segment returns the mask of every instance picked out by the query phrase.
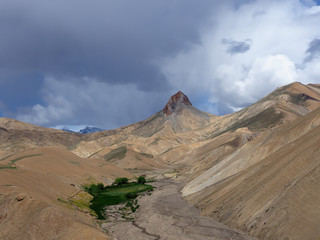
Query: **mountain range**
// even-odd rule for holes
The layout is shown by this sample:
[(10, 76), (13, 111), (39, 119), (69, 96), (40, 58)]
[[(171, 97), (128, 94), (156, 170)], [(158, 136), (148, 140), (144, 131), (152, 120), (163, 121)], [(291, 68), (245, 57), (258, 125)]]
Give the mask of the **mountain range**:
[(67, 132), (81, 133), (84, 134), (97, 132), (102, 131), (103, 131), (105, 130), (97, 127), (89, 126), (88, 126), (84, 127), (85, 128), (78, 130), (80, 131), (76, 131), (70, 130), (71, 129), (65, 127), (63, 128), (60, 129)]
[(107, 239), (108, 234), (102, 231), (89, 213), (79, 207), (66, 207), (61, 201), (85, 195), (81, 186), (93, 182), (112, 183), (115, 178), (121, 176), (132, 178), (141, 174), (154, 179), (168, 178), (180, 184), (182, 197), (200, 210), (202, 214), (258, 239), (317, 239), (320, 234), (320, 190), (319, 186), (320, 166), (320, 84), (305, 85), (296, 82), (277, 89), (257, 102), (237, 112), (223, 116), (217, 116), (201, 111), (194, 107), (188, 97), (181, 90), (172, 96), (162, 110), (142, 121), (116, 129), (83, 134), (46, 128), (6, 118), (0, 118), (0, 239), (41, 239), (41, 235), (52, 236), (45, 239)]

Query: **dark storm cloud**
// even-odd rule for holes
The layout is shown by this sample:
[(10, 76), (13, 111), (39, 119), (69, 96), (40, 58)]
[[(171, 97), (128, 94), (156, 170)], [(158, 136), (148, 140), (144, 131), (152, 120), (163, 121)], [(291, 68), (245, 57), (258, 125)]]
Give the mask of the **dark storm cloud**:
[(309, 44), (309, 47), (306, 52), (308, 55), (308, 56), (305, 60), (305, 62), (311, 61), (316, 58), (320, 57), (320, 39), (316, 39), (312, 40)]
[[(88, 111), (84, 106), (101, 106), (106, 105), (106, 100), (112, 103), (108, 108), (115, 107), (117, 102), (121, 102), (120, 109), (128, 101), (145, 101), (135, 95), (147, 93), (147, 97), (160, 96), (152, 93), (171, 89), (166, 79), (156, 64), (157, 60), (174, 55), (200, 42), (199, 29), (205, 27), (219, 1), (205, 0), (198, 1), (188, 0), (165, 0), (161, 1), (139, 0), (132, 1), (116, 0), (101, 1), (97, 0), (88, 1), (84, 0), (54, 1), (44, 0), (14, 1), (0, 1), (0, 100), (1, 104), (0, 115), (12, 117), (47, 126), (51, 126), (64, 121), (73, 121), (73, 124), (82, 124), (81, 120)], [(146, 114), (150, 115), (159, 109), (149, 109), (147, 113), (141, 113), (146, 110), (138, 107), (140, 103), (136, 102), (136, 107), (132, 107), (134, 114), (123, 112), (123, 118), (132, 121), (141, 120)], [(120, 124), (124, 121), (107, 114), (90, 114), (96, 122), (105, 122), (104, 126), (109, 127), (108, 121)], [(64, 83), (68, 82), (69, 93), (62, 92), (57, 89), (48, 96), (48, 85), (45, 81), (48, 77), (54, 79), (58, 86), (64, 87)], [(93, 80), (95, 86), (99, 86), (103, 89), (93, 88), (96, 92), (90, 92), (80, 88), (88, 85), (83, 83), (84, 78)], [(82, 105), (72, 103), (75, 98), (67, 94), (77, 95), (78, 91), (83, 91), (81, 98)], [(108, 89), (114, 89), (119, 92), (112, 94), (112, 99), (107, 95)], [(122, 93), (125, 89), (127, 93), (130, 85), (133, 93), (128, 97)], [(100, 96), (92, 99), (91, 94)]]
[[(197, 1), (186, 0), (174, 1), (150, 1), (146, 0), (126, 1), (117, 0), (101, 1), (96, 0), (90, 1), (79, 0), (63, 1), (42, 1), (38, 0), (24, 1), (1, 1), (0, 6), (0, 66), (1, 70), (13, 72), (17, 75), (33, 74), (39, 72), (45, 75), (70, 75), (75, 77), (90, 76), (112, 83), (124, 83), (133, 82), (143, 89), (162, 88), (166, 86), (164, 76), (153, 66), (152, 61), (156, 58), (173, 54), (192, 43), (199, 41), (197, 31), (213, 8), (214, 2), (209, 0)], [(27, 80), (32, 82), (32, 77)]]
[[(89, 124), (108, 129), (141, 120), (160, 110), (165, 104), (170, 95), (179, 90), (186, 92), (191, 100), (200, 96), (208, 96), (202, 105), (212, 113), (228, 113), (255, 101), (275, 88), (293, 81), (317, 81), (319, 74), (318, 59), (319, 49), (319, 9), (312, 0), (305, 0), (311, 3), (307, 5), (297, 1), (229, 0), (225, 1), (211, 0), (164, 0), (160, 1), (144, 0), (65, 0), (13, 0), (0, 2), (0, 115), (9, 116), (44, 126)], [(308, 61), (303, 63), (301, 69), (296, 69), (297, 65), (305, 60), (304, 50), (308, 48)], [(311, 46), (305, 47), (306, 40)]]
[(231, 55), (233, 55), (243, 53), (249, 51), (251, 42), (252, 41), (248, 39), (244, 41), (237, 41), (230, 39), (223, 39), (222, 42), (222, 44), (227, 45), (227, 47), (226, 52)]

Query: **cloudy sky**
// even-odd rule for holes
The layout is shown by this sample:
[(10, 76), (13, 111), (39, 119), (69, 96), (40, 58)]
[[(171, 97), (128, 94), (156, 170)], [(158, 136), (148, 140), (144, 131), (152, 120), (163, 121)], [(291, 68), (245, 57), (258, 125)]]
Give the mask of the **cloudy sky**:
[(162, 109), (171, 95), (179, 90), (185, 92), (195, 107), (214, 114), (221, 115), (235, 111), (256, 101), (276, 88), (294, 81), (305, 83), (320, 83), (320, 1), (306, 0), (165, 0), (158, 1), (142, 0), (54, 0), (0, 0), (0, 117), (9, 117), (36, 124), (49, 127), (60, 125), (93, 125), (106, 129), (110, 129), (142, 120)]

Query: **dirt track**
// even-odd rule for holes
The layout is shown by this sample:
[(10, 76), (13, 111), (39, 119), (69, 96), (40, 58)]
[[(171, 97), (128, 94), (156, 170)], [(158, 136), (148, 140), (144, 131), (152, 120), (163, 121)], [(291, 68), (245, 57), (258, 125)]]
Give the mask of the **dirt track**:
[(115, 222), (101, 225), (108, 230), (114, 240), (139, 240), (150, 239), (158, 240), (162, 239), (173, 240), (179, 239), (184, 240), (189, 240), (220, 239), (218, 240), (231, 239), (239, 240), (246, 239), (253, 239), (231, 229), (224, 225), (206, 217), (200, 216), (198, 209), (188, 205), (187, 201), (181, 198), (178, 185), (170, 181), (164, 181), (153, 184), (156, 188), (154, 192), (151, 196), (145, 196), (139, 199), (140, 207), (136, 214), (135, 220), (134, 222), (119, 220)]

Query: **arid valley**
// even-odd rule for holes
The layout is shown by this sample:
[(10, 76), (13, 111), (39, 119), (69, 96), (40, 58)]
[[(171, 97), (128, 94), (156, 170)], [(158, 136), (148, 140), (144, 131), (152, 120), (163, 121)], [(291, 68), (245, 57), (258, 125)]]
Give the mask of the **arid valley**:
[[(42, 127), (7, 118), (0, 118), (0, 240), (59, 239), (73, 240), (88, 239), (248, 239), (319, 239), (320, 231), (320, 85), (295, 82), (279, 88), (252, 105), (237, 112), (223, 116), (216, 116), (196, 109), (184, 93), (179, 92), (170, 97), (164, 108), (147, 119), (136, 123), (112, 130), (83, 134)], [(100, 221), (90, 207), (91, 195), (83, 189), (85, 185), (101, 183), (108, 186), (121, 176), (134, 181), (138, 176), (144, 176), (154, 188), (153, 192), (139, 194), (137, 200), (139, 207), (129, 220), (116, 213), (121, 205), (110, 206), (105, 209), (106, 219)]]

